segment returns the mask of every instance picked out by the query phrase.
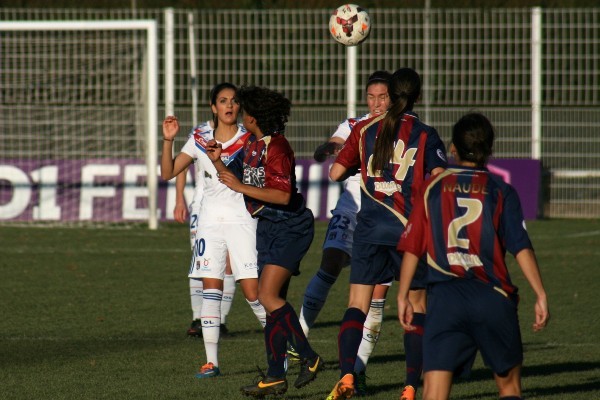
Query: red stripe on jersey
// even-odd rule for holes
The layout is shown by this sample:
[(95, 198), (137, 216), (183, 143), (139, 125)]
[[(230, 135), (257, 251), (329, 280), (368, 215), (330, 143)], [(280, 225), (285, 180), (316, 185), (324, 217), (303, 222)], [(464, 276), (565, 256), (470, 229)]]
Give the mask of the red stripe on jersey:
[[(494, 244), (494, 258), (493, 262), (494, 268), (494, 276), (496, 276), (501, 284), (501, 288), (509, 294), (514, 292), (515, 290), (512, 285), (508, 285), (509, 279), (508, 272), (505, 260), (505, 253), (503, 250), (505, 247), (505, 243), (500, 243), (497, 237)], [(503, 212), (504, 197), (501, 191), (498, 191), (497, 205), (493, 216), (494, 226), (497, 232), (501, 221), (501, 216)]]

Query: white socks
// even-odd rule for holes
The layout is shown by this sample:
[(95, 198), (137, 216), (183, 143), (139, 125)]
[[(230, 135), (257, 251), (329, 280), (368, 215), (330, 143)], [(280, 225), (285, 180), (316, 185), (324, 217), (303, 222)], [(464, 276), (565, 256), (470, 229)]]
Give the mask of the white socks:
[(251, 308), (258, 320), (261, 325), (263, 329), (266, 325), (266, 312), (264, 308), (261, 303), (257, 300), (253, 301), (250, 301), (246, 299), (247, 303), (249, 304)]
[(203, 292), (202, 317), (201, 315), (202, 327), (202, 332), (207, 358), (207, 362), (211, 362), (216, 366), (218, 366), (218, 345), (220, 332), (221, 318), (221, 303), (223, 292), (217, 289), (205, 289)]
[(191, 306), (193, 314), (193, 320), (197, 320), (201, 318), (201, 313), (203, 290), (203, 283), (201, 279), (191, 279), (190, 277), (189, 282), (190, 290)]
[(363, 372), (366, 368), (368, 360), (373, 351), (378, 340), (383, 319), (385, 299), (373, 299), (364, 324), (362, 341), (359, 347), (354, 369), (355, 373)]
[(221, 308), (221, 324), (226, 324), (226, 320), (232, 306), (234, 296), (236, 288), (236, 283), (235, 279), (233, 275), (225, 275), (223, 283), (223, 288)]

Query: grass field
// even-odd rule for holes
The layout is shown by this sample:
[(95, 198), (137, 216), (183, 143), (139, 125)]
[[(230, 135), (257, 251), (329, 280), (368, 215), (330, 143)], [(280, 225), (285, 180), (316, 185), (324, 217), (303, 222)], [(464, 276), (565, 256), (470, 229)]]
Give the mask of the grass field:
[[(0, 227), (0, 399), (240, 399), (239, 386), (253, 382), (257, 366), (266, 367), (262, 335), (256, 320), (239, 291), (227, 323), (232, 335), (221, 340), (220, 363), (223, 375), (215, 379), (197, 380), (194, 376), (197, 367), (205, 362), (202, 341), (185, 337), (191, 318), (188, 283), (186, 275), (190, 255), (186, 227), (179, 225), (165, 225), (153, 232), (142, 228), (124, 229), (76, 229)], [(533, 318), (532, 293), (512, 260), (513, 277), (521, 289), (520, 315), (525, 349), (524, 394), (527, 399), (600, 399), (600, 303), (598, 293), (600, 286), (600, 220), (542, 220), (529, 222), (528, 226), (541, 266), (549, 296), (552, 319), (546, 331), (534, 334), (531, 329)], [(312, 384), (301, 390), (290, 387), (286, 399), (324, 399), (337, 378), (337, 332), (347, 298), (347, 271), (343, 271), (310, 337), (313, 346), (328, 362), (329, 368)], [(404, 358), (401, 331), (396, 319), (395, 289), (388, 298), (381, 338), (369, 365), (368, 374), (372, 399), (397, 399), (404, 377)], [(478, 360), (470, 380), (455, 382), (452, 399), (495, 399), (496, 391), (490, 372)], [(302, 274), (293, 280), (289, 300), (299, 310), (305, 285), (318, 266), (325, 224), (318, 223), (315, 241), (302, 266)], [(293, 366), (290, 371), (292, 383), (298, 367)]]

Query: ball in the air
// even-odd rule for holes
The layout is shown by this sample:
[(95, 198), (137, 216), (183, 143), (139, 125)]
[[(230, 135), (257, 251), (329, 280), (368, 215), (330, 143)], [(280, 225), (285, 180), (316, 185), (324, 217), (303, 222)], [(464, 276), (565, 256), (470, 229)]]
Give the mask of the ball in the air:
[(371, 28), (371, 20), (366, 10), (359, 6), (354, 4), (346, 4), (337, 8), (332, 14), (329, 21), (329, 30), (333, 38), (338, 42), (346, 46), (355, 46), (363, 42), (369, 35)]

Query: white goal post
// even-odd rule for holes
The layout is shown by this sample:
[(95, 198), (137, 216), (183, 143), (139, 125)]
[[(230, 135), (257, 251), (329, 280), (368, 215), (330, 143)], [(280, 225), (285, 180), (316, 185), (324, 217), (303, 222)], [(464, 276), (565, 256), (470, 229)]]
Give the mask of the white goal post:
[(0, 128), (2, 135), (0, 146), (0, 222), (75, 224), (135, 222), (147, 221), (150, 230), (158, 227), (157, 115), (158, 87), (157, 23), (153, 20), (107, 20), (103, 21), (54, 21), (0, 22)]

